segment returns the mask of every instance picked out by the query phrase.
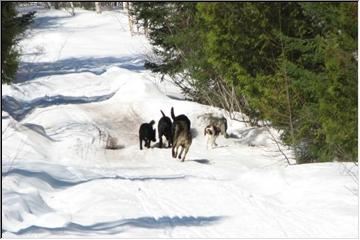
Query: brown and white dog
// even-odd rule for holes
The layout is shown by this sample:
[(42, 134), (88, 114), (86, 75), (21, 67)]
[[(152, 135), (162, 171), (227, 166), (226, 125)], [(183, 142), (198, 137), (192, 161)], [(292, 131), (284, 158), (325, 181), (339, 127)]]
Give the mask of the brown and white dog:
[(225, 117), (223, 116), (216, 116), (212, 113), (206, 113), (197, 117), (197, 118), (202, 120), (205, 124), (212, 125), (216, 126), (217, 127), (221, 130), (220, 134), (224, 135), (225, 139), (226, 138), (228, 137), (227, 130), (227, 121)]
[(207, 136), (207, 150), (209, 146), (210, 143), (211, 145), (212, 149), (213, 148), (218, 145), (215, 142), (217, 137), (218, 137), (221, 131), (221, 129), (215, 125), (213, 124), (209, 124), (211, 125), (206, 126), (204, 130), (204, 136)]

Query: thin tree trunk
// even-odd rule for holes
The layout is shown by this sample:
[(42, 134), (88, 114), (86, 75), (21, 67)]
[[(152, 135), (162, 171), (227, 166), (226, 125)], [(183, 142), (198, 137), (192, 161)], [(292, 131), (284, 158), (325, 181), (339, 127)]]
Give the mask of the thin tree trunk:
[(284, 67), (285, 80), (286, 96), (287, 104), (287, 108), (289, 116), (289, 123), (290, 131), (292, 142), (294, 152), (297, 163), (298, 163), (298, 159), (297, 152), (295, 148), (295, 139), (294, 130), (292, 113), (291, 100), (289, 90), (289, 81), (286, 70), (286, 67)]
[(132, 37), (134, 34), (134, 28), (133, 24), (134, 25), (132, 17), (130, 13), (131, 3), (129, 2), (127, 2), (125, 6), (126, 6), (127, 13), (128, 17), (128, 22), (131, 35)]
[(146, 37), (150, 36), (148, 34), (148, 21), (146, 18), (144, 21), (144, 33)]
[(101, 12), (101, 7), (100, 2), (95, 2), (95, 5), (96, 13), (100, 14)]
[[(283, 65), (283, 71), (285, 83), (286, 99), (287, 108), (288, 114), (288, 122), (290, 130), (291, 139), (292, 143), (292, 146), (297, 164), (299, 164), (300, 163), (298, 157), (295, 143), (295, 139), (294, 130), (292, 113), (291, 100), (289, 88), (289, 79), (287, 73), (286, 66), (286, 62), (284, 62)], [(283, 40), (282, 42), (282, 38), (280, 38), (281, 42), (282, 53), (285, 60), (286, 60), (285, 50)], [(279, 20), (280, 30), (281, 28), (281, 11), (279, 7)]]
[(70, 2), (71, 11), (71, 15), (74, 16), (75, 14), (74, 6), (73, 2)]
[(51, 2), (46, 2), (46, 7), (47, 5), (48, 9), (51, 9), (52, 7)]

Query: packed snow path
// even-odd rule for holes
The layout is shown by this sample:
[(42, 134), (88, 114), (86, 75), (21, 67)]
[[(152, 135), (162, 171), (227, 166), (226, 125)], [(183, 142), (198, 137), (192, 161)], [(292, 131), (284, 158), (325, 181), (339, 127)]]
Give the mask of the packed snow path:
[[(225, 114), (223, 110), (183, 100), (180, 91), (168, 81), (159, 82), (160, 77), (142, 68), (146, 57), (151, 54), (151, 47), (143, 35), (131, 36), (128, 28), (127, 17), (123, 11), (104, 12), (100, 15), (90, 11), (77, 10), (74, 18), (64, 11), (48, 10), (38, 10), (35, 22), (27, 38), (21, 42), (23, 53), (16, 84), (3, 86), (2, 105), (2, 139), (3, 143), (2, 162), (2, 235), (7, 237), (109, 237), (156, 238), (160, 237), (193, 238), (285, 238), (331, 238), (358, 237), (357, 167), (353, 164), (329, 163), (288, 166), (265, 129), (256, 129), (228, 119), (230, 138), (219, 137), (217, 148), (207, 150), (202, 132), (204, 127), (198, 116), (205, 113)], [(170, 107), (175, 108), (175, 114), (185, 114), (190, 118), (195, 136), (185, 163), (172, 158), (170, 149), (159, 149), (154, 142), (151, 149), (139, 150), (138, 130), (141, 123), (160, 119), (162, 110), (170, 117)], [(104, 148), (110, 138), (113, 149)]]

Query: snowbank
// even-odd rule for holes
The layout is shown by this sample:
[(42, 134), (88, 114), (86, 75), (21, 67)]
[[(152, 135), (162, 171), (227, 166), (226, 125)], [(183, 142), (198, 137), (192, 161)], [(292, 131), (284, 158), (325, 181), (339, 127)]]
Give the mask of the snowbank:
[[(86, 237), (157, 238), (161, 237), (194, 238), (358, 238), (358, 169), (353, 164), (329, 163), (288, 166), (266, 130), (248, 127), (241, 123), (228, 119), (230, 138), (218, 137), (218, 148), (206, 150), (202, 124), (197, 117), (206, 113), (223, 114), (223, 110), (175, 98), (181, 98), (181, 92), (168, 82), (161, 82), (159, 76), (153, 74), (143, 68), (144, 60), (151, 48), (142, 34), (131, 37), (127, 24), (127, 17), (123, 11), (105, 12), (101, 14), (80, 10), (72, 18), (67, 12), (52, 10), (39, 10), (34, 26), (28, 38), (22, 40), (23, 55), (17, 83), (10, 86), (3, 86), (2, 105), (2, 138), (3, 142), (2, 163), (3, 200), (2, 225), (4, 237)], [(162, 110), (170, 117), (170, 107), (175, 107), (175, 114), (185, 114), (190, 118), (195, 135), (186, 162), (171, 158), (171, 149), (159, 149), (154, 142), (152, 148), (139, 151), (138, 130), (141, 123), (160, 119)], [(110, 136), (116, 143), (116, 149), (105, 149)]]

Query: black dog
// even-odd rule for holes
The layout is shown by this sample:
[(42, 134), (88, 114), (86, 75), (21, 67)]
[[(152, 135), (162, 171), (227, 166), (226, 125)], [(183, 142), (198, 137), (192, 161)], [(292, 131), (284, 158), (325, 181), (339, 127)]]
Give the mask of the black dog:
[(162, 136), (166, 136), (165, 137), (168, 142), (168, 146), (169, 148), (172, 144), (172, 123), (169, 117), (168, 117), (164, 114), (162, 110), (160, 110), (163, 116), (161, 118), (158, 123), (158, 129), (159, 143), (159, 147), (162, 148)]
[(153, 120), (149, 123), (143, 123), (140, 127), (139, 132), (140, 150), (142, 150), (142, 142), (144, 139), (145, 143), (145, 147), (150, 148), (150, 141), (156, 141), (156, 131), (152, 126), (154, 125), (155, 121)]
[[(181, 156), (185, 149), (185, 152), (182, 158), (182, 161), (184, 161), (187, 153), (189, 149), (192, 142), (192, 135), (190, 129), (190, 120), (183, 114), (175, 117), (174, 111), (172, 107), (171, 110), (171, 116), (174, 121), (172, 127), (173, 140), (172, 151), (172, 157), (175, 158), (178, 156), (181, 160)], [(181, 146), (181, 150), (179, 156), (178, 155), (178, 151)]]

